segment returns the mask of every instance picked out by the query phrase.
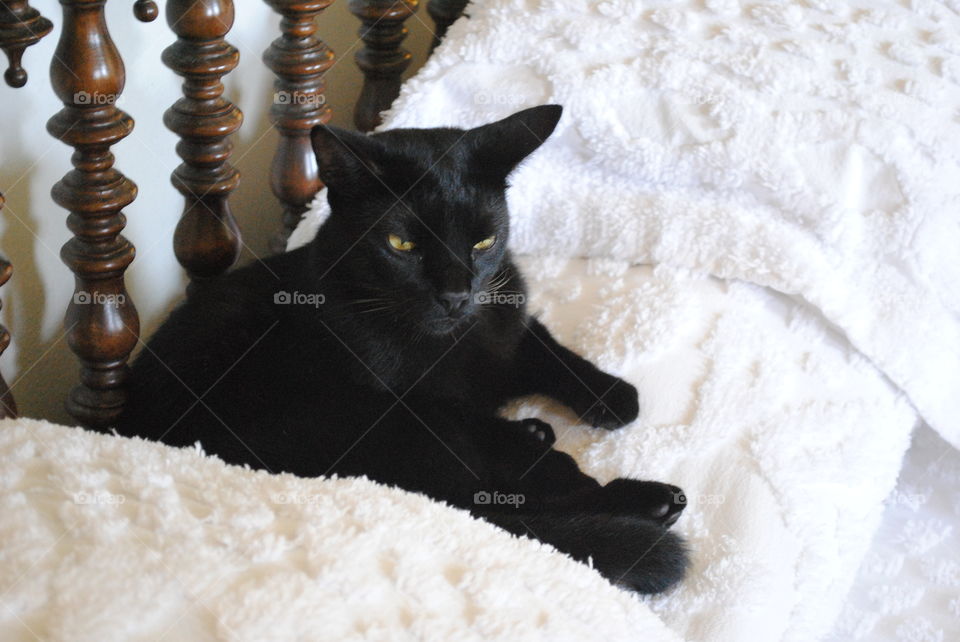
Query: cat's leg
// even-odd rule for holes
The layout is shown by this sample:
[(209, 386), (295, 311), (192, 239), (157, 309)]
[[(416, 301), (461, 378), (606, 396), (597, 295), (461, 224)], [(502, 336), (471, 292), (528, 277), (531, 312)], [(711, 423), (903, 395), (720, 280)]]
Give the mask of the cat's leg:
[(511, 484), (504, 480), (499, 500), (494, 491), (481, 491), (474, 497), (473, 514), (517, 535), (530, 537), (548, 543), (578, 560), (590, 564), (613, 583), (641, 593), (659, 593), (681, 580), (689, 563), (683, 539), (667, 530), (683, 510), (678, 488), (664, 484), (618, 479), (603, 486), (580, 470), (573, 458), (550, 447), (552, 428), (538, 420), (519, 421), (499, 424), (503, 438), (513, 432), (514, 440), (504, 439), (498, 454), (501, 462), (509, 462), (515, 476)]
[(687, 504), (685, 497), (680, 487), (658, 482), (627, 479), (616, 479), (603, 486), (582, 471), (572, 456), (552, 448), (555, 438), (551, 426), (540, 420), (531, 418), (518, 421), (495, 420), (494, 425), (483, 431), (490, 440), (483, 448), (492, 461), (496, 463), (496, 474), (491, 478), (498, 486), (484, 490), (517, 493), (524, 497), (528, 509), (542, 511), (572, 511), (592, 513), (607, 513), (642, 518), (668, 528), (676, 521)]
[(481, 450), (494, 462), (486, 486), (476, 491), (468, 508), (474, 515), (517, 535), (531, 537), (550, 544), (580, 561), (589, 563), (613, 583), (643, 593), (656, 593), (667, 589), (682, 578), (688, 564), (686, 549), (682, 539), (667, 530), (668, 510), (662, 507), (674, 505), (674, 487), (656, 483), (616, 480), (604, 486), (581, 471), (573, 458), (552, 448), (553, 432), (549, 425), (537, 419), (514, 421), (496, 419), (482, 426)]
[(524, 494), (529, 506), (541, 507), (560, 498), (601, 487), (596, 480), (582, 472), (574, 459), (567, 454), (554, 449), (555, 436), (552, 427), (539, 419), (531, 418), (515, 421), (498, 418), (485, 419), (473, 432), (477, 437), (478, 446), (490, 463), (488, 467), (490, 473), (486, 481), (491, 487), (484, 490)]
[[(421, 492), (469, 510), (475, 515), (518, 535), (525, 535), (547, 542), (583, 562), (591, 560), (594, 567), (611, 581), (638, 592), (653, 593), (664, 590), (681, 579), (687, 564), (684, 542), (647, 514), (640, 485), (630, 488), (614, 483), (612, 493), (582, 472), (571, 457), (552, 448), (554, 436), (550, 426), (539, 420), (510, 421), (491, 417), (465, 417), (458, 413), (437, 410), (416, 412), (406, 408), (396, 408), (337, 461), (336, 472), (353, 475), (364, 474), (378, 481)], [(636, 506), (630, 515), (631, 496)]]
[(365, 475), (376, 481), (423, 493), (466, 509), (472, 509), (479, 494), (521, 495), (532, 505), (540, 505), (549, 497), (567, 495), (583, 489), (600, 487), (596, 481), (581, 472), (572, 458), (551, 448), (555, 438), (550, 425), (535, 419), (515, 421), (472, 413), (464, 409), (415, 400), (392, 405), (383, 413), (372, 399), (364, 408), (357, 408), (354, 418), (340, 417), (333, 421), (344, 429), (311, 444), (316, 427), (308, 421), (297, 442), (298, 447), (317, 454), (312, 458), (299, 458), (312, 466), (291, 471), (304, 476), (330, 475), (353, 476)]
[(682, 489), (674, 485), (658, 482), (619, 478), (611, 481), (599, 489), (593, 496), (596, 500), (595, 509), (600, 512), (641, 517), (657, 523), (664, 527), (672, 526), (686, 507), (686, 497)]
[(614, 584), (642, 593), (657, 593), (667, 590), (682, 579), (689, 564), (686, 546), (682, 539), (662, 526), (642, 518), (606, 513), (543, 511), (536, 513), (525, 512), (521, 506), (518, 510), (481, 513), (473, 511), (480, 517), (516, 535), (529, 537), (548, 543), (577, 560), (589, 564)]
[(537, 319), (530, 317), (526, 322), (527, 327), (516, 355), (514, 389), (508, 392), (513, 396), (532, 394), (544, 394), (556, 399), (569, 407), (584, 421), (593, 426), (608, 429), (615, 429), (635, 420), (639, 413), (638, 395), (635, 387), (619, 378), (603, 372), (591, 363), (560, 344)]

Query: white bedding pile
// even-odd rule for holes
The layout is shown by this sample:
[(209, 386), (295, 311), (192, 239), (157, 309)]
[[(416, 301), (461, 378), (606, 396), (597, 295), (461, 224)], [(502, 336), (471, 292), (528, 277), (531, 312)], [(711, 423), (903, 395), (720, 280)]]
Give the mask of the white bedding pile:
[[(695, 567), (689, 582), (652, 604), (674, 629), (690, 639), (813, 639), (829, 629), (875, 528), (881, 500), (892, 487), (914, 418), (908, 404), (949, 442), (960, 446), (960, 217), (960, 122), (960, 4), (944, 3), (693, 0), (477, 0), (388, 112), (383, 127), (476, 126), (537, 103), (560, 102), (566, 113), (553, 137), (512, 176), (513, 250), (524, 255), (594, 256), (613, 265), (655, 264), (659, 275), (724, 278), (726, 314), (704, 320), (700, 287), (620, 289), (615, 305), (602, 293), (598, 322), (569, 326), (581, 350), (642, 385), (644, 410), (636, 426), (610, 437), (573, 430), (571, 448), (583, 465), (602, 476), (629, 475), (671, 480), (708, 499), (727, 498), (721, 507), (700, 506), (677, 525), (694, 541)], [(308, 240), (327, 212), (323, 193), (292, 243)], [(685, 359), (673, 354), (659, 362), (647, 353), (686, 339)], [(577, 288), (562, 278), (538, 282), (562, 295)], [(691, 301), (674, 316), (662, 317), (676, 297)], [(809, 363), (841, 359), (850, 363), (808, 371)], [(600, 279), (591, 286), (604, 293), (619, 287)], [(645, 328), (653, 319), (663, 324), (654, 336)], [(665, 397), (674, 412), (657, 411)]]
[(891, 487), (916, 413), (873, 365), (829, 330), (814, 311), (760, 286), (699, 276), (667, 266), (629, 266), (625, 261), (542, 257), (523, 260), (531, 280), (532, 304), (562, 341), (638, 385), (643, 411), (639, 421), (614, 433), (584, 428), (567, 410), (542, 400), (528, 400), (511, 412), (546, 417), (557, 430), (560, 445), (603, 481), (619, 476), (659, 479), (682, 484), (691, 503), (676, 527), (693, 547), (693, 566), (687, 580), (667, 595), (644, 602), (610, 586), (600, 576), (533, 541), (513, 538), (456, 510), (416, 496), (358, 480), (305, 480), (232, 468), (194, 452), (30, 421), (0, 423), (0, 639), (79, 639), (102, 640), (169, 639), (323, 639), (675, 640), (815, 639), (829, 627), (865, 551)]
[(104, 642), (219, 640), (269, 641), (318, 640), (560, 640), (609, 639), (678, 640), (638, 599), (611, 586), (589, 568), (527, 540), (521, 541), (462, 512), (417, 495), (376, 485), (363, 479), (309, 480), (230, 467), (190, 449), (177, 450), (145, 441), (103, 435), (31, 420), (0, 421), (0, 636), (4, 642), (43, 640)]
[[(558, 101), (567, 109), (556, 134), (512, 179), (513, 241), (531, 285), (532, 305), (563, 342), (638, 385), (642, 410), (638, 422), (613, 433), (589, 430), (553, 403), (530, 399), (510, 412), (547, 418), (584, 468), (604, 480), (627, 475), (683, 485), (691, 504), (676, 526), (691, 542), (694, 562), (687, 580), (668, 594), (643, 601), (612, 588), (591, 570), (435, 502), (359, 480), (300, 480), (231, 468), (191, 452), (28, 421), (0, 423), (0, 639), (152, 639), (167, 629), (170, 639), (474, 639), (813, 640), (830, 630), (878, 522), (918, 415), (954, 444), (960, 443), (960, 279), (958, 211), (960, 128), (960, 21), (951, 3), (696, 0), (484, 0), (472, 7), (420, 74), (408, 83), (384, 126), (477, 125), (529, 105)], [(323, 194), (291, 242), (305, 243), (326, 214)]]
[(619, 476), (665, 480), (683, 486), (691, 503), (675, 528), (688, 537), (693, 553), (693, 568), (681, 586), (650, 603), (658, 615), (684, 639), (738, 642), (745, 640), (814, 640), (826, 633), (837, 615), (880, 518), (883, 500), (891, 491), (917, 415), (907, 401), (874, 366), (831, 329), (814, 309), (757, 285), (698, 276), (665, 265), (629, 267), (623, 260), (527, 258), (523, 264), (544, 322), (568, 344), (639, 386), (642, 416), (631, 426), (610, 434), (578, 427), (573, 416), (551, 404), (526, 403), (515, 413), (545, 417), (562, 435), (559, 447), (572, 453), (586, 470), (604, 481)]
[(480, 125), (535, 103), (562, 103), (566, 113), (552, 139), (514, 175), (510, 203), (514, 215), (513, 246), (518, 252), (617, 257), (643, 263), (662, 263), (765, 285), (810, 301), (905, 392), (930, 425), (955, 446), (960, 446), (960, 265), (956, 258), (960, 240), (960, 125), (956, 113), (960, 91), (960, 4), (953, 2), (783, 0), (749, 3), (730, 0), (480, 0), (468, 8), (470, 19), (458, 21), (423, 69), (406, 83), (383, 127)]
[(913, 435), (912, 445), (905, 458), (897, 487), (888, 499), (880, 528), (861, 567), (829, 642), (903, 642), (950, 642), (960, 637), (960, 495), (960, 451), (953, 448), (927, 427), (921, 426)]

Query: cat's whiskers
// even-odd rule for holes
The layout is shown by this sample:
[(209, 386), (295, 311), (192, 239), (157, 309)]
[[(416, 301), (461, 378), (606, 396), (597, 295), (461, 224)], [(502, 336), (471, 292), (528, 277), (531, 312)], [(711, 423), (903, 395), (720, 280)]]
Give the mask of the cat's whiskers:
[(511, 277), (510, 272), (503, 270), (495, 275), (488, 284), (486, 288), (488, 292), (493, 292), (497, 291), (509, 282)]
[(344, 302), (347, 306), (361, 308), (358, 312), (364, 312), (393, 307), (397, 306), (399, 302), (394, 298), (390, 297), (374, 297), (370, 298), (350, 299)]
[(377, 298), (359, 299), (352, 299), (346, 302), (350, 304), (366, 303), (386, 301), (390, 300), (382, 296)]
[(510, 272), (506, 270), (502, 271), (494, 275), (483, 290), (485, 302), (479, 304), (485, 308), (498, 306), (495, 302), (496, 295), (506, 292), (502, 289), (512, 281)]
[(391, 310), (396, 308), (396, 305), (385, 305), (383, 306), (378, 306), (378, 307), (363, 309), (356, 312), (359, 314), (368, 314), (381, 312)]

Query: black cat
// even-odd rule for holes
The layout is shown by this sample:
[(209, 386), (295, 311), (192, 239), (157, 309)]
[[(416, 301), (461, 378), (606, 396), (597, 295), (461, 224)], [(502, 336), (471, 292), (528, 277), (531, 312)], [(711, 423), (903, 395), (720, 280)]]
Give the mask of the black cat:
[(682, 540), (667, 530), (683, 510), (678, 488), (666, 484), (620, 479), (603, 486), (580, 471), (572, 458), (551, 448), (555, 434), (540, 420), (507, 421), (496, 414), (509, 399), (538, 392), (560, 400), (590, 425), (613, 430), (638, 417), (636, 388), (606, 373), (557, 343), (546, 328), (524, 311), (524, 284), (507, 251), (509, 229), (505, 195), (507, 175), (551, 134), (562, 113), (559, 105), (531, 108), (477, 129), (394, 130), (367, 136), (330, 127), (315, 127), (312, 138), (332, 212), (309, 245), (198, 284), (147, 344), (132, 368), (127, 409), (117, 430), (178, 446), (196, 443), (230, 463), (305, 476), (360, 475), (446, 501), (517, 534), (531, 535), (595, 567), (612, 581), (641, 592), (659, 592), (681, 579), (688, 561)]

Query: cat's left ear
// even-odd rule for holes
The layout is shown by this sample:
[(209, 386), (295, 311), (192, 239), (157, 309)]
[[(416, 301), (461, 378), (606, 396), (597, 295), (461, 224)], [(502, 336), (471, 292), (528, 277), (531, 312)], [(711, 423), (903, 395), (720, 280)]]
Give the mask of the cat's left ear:
[(379, 177), (381, 173), (378, 163), (382, 150), (380, 143), (370, 136), (327, 125), (318, 125), (311, 130), (312, 147), (317, 159), (319, 177), (329, 188), (346, 192), (361, 190), (370, 183), (371, 178)]
[(499, 179), (505, 179), (516, 166), (539, 147), (553, 132), (562, 114), (563, 108), (559, 105), (543, 105), (523, 110), (501, 120), (470, 130), (465, 137), (473, 147), (473, 161), (481, 172), (495, 176)]

